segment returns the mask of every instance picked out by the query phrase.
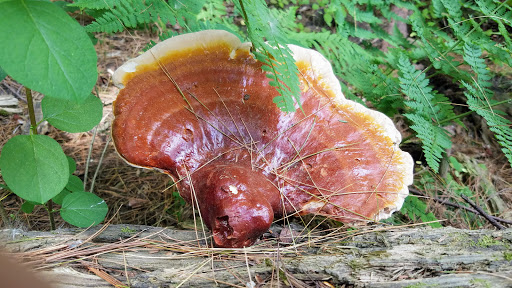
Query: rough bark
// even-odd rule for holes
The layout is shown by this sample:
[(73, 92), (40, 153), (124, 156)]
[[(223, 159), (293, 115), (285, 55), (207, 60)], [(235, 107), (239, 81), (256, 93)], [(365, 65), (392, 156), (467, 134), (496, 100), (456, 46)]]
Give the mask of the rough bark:
[[(108, 282), (90, 271), (95, 269), (116, 278), (118, 282), (130, 287), (209, 287), (224, 287), (333, 287), (328, 284), (338, 287), (512, 287), (512, 229), (498, 231), (482, 230), (462, 230), (451, 228), (434, 229), (425, 227), (393, 228), (375, 228), (371, 230), (349, 234), (340, 234), (334, 239), (327, 237), (298, 239), (294, 245), (279, 243), (271, 239), (257, 247), (230, 250), (199, 247), (205, 241), (196, 239), (196, 232), (128, 225), (111, 225), (102, 233), (87, 241), (100, 228), (94, 228), (84, 232), (76, 229), (53, 232), (26, 232), (10, 229), (0, 231), (0, 238), (3, 248), (39, 270), (59, 287), (112, 287)], [(285, 241), (285, 233), (281, 232), (281, 241)], [(274, 226), (274, 232), (280, 229)]]

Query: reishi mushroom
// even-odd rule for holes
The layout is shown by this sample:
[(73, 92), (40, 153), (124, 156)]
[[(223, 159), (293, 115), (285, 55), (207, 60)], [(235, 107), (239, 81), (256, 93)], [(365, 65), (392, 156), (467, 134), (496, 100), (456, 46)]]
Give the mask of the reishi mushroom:
[(329, 217), (347, 223), (384, 220), (401, 207), (412, 183), (413, 161), (409, 154), (398, 149), (402, 137), (390, 119), (383, 114), (346, 99), (328, 61), (318, 52), (289, 44), (300, 73), (301, 108), (292, 113), (282, 112), (272, 101), (278, 94), (251, 53), (251, 43), (241, 43), (237, 37), (225, 31), (209, 30), (172, 37), (158, 44), (143, 54), (123, 64), (113, 75), (114, 83), (121, 89), (114, 104), (115, 119), (112, 128), (112, 135), (117, 151), (124, 160), (134, 166), (159, 170), (171, 176), (177, 185), (181, 196), (189, 203), (198, 207), (203, 220), (212, 233), (215, 244), (220, 247), (246, 247), (251, 245), (269, 228), (275, 217), (297, 213), (301, 215), (312, 213)]

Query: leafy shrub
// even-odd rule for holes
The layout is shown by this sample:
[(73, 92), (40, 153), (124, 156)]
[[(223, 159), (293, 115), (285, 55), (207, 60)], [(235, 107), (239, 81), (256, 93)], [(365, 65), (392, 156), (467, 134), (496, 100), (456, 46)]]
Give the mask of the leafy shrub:
[(60, 213), (64, 220), (76, 226), (85, 227), (101, 222), (107, 214), (107, 206), (103, 200), (94, 194), (83, 191), (85, 187), (80, 179), (72, 174), (76, 166), (73, 160), (67, 157), (58, 143), (47, 135), (38, 135), (31, 89), (45, 94), (42, 104), (43, 119), (58, 128), (70, 132), (81, 132), (91, 130), (102, 118), (102, 105), (101, 100), (90, 93), (96, 82), (97, 74), (96, 68), (97, 56), (89, 37), (81, 26), (58, 6), (50, 2), (27, 0), (0, 1), (0, 41), (4, 45), (0, 55), (0, 65), (5, 73), (26, 87), (31, 125), (30, 135), (20, 135), (12, 137), (3, 147), (0, 162), (0, 168), (8, 189), (26, 201), (21, 208), (26, 212), (31, 212), (35, 204), (47, 204), (53, 230), (55, 229), (53, 219), (53, 202), (62, 205)]

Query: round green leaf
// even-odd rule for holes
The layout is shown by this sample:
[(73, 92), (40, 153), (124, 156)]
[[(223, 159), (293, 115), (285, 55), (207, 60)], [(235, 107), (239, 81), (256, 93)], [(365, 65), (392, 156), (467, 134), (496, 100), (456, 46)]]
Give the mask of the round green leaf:
[(69, 173), (72, 174), (76, 171), (76, 163), (74, 159), (72, 157), (66, 156), (68, 161), (69, 167)]
[(0, 66), (0, 82), (8, 75), (5, 73), (6, 72), (2, 70)]
[(65, 189), (63, 189), (58, 195), (52, 198), (52, 201), (57, 204), (60, 205), (62, 205), (63, 201), (64, 198), (71, 193), (69, 190)]
[(70, 177), (67, 186), (66, 184), (66, 189), (72, 192), (79, 191), (83, 191), (84, 189), (84, 185), (81, 179), (78, 177), (74, 175), (70, 175)]
[(107, 204), (99, 197), (94, 194), (87, 192), (82, 191), (78, 192), (74, 192), (68, 195), (64, 198), (60, 212), (62, 218), (67, 222), (78, 227), (87, 227), (98, 224), (104, 220), (108, 210)]
[(72, 133), (85, 132), (90, 130), (99, 123), (102, 117), (103, 107), (101, 100), (92, 94), (91, 93), (83, 103), (77, 103), (73, 101), (59, 99), (53, 97), (45, 96), (42, 101), (42, 109), (44, 117), (50, 124), (59, 129)]
[(0, 159), (0, 169), (5, 182), (14, 193), (25, 200), (42, 204), (61, 192), (68, 182), (69, 178), (69, 165), (66, 156), (58, 143), (53, 139), (44, 135), (19, 135), (10, 139), (3, 147)]
[(85, 31), (79, 24), (56, 5), (48, 1), (32, 0), (5, 0), (0, 2), (0, 42), (2, 46), (0, 53), (0, 66), (15, 80), (28, 87), (45, 94), (82, 103), (90, 93), (97, 80), (97, 58), (94, 47)]
[(34, 208), (37, 203), (32, 202), (28, 201), (26, 201), (22, 204), (21, 209), (24, 213), (25, 213), (29, 214), (33, 212)]

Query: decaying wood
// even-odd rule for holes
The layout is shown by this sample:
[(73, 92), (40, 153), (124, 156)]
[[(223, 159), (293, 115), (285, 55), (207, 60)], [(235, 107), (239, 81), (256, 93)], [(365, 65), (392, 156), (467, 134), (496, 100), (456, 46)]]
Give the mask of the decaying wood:
[[(268, 236), (266, 240), (249, 249), (218, 249), (205, 247), (202, 232), (187, 231), (127, 225), (111, 225), (98, 235), (98, 227), (82, 232), (78, 229), (53, 232), (27, 232), (10, 229), (0, 231), (0, 239), (4, 250), (21, 261), (28, 262), (59, 287), (121, 287), (119, 283), (132, 287), (313, 287), (382, 287), (512, 287), (512, 228), (499, 231), (481, 230), (462, 230), (451, 228), (434, 229), (425, 227), (412, 227), (398, 228), (380, 227), (352, 232), (318, 235), (311, 234), (301, 238), (295, 238), (295, 244), (277, 243), (279, 237)], [(274, 233), (278, 233), (280, 228), (274, 227)]]

